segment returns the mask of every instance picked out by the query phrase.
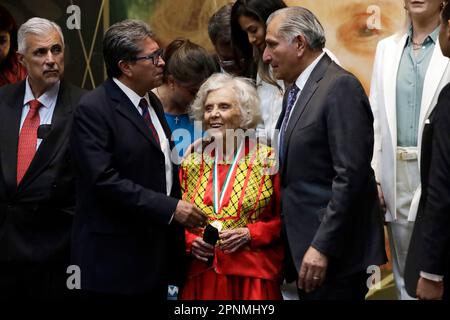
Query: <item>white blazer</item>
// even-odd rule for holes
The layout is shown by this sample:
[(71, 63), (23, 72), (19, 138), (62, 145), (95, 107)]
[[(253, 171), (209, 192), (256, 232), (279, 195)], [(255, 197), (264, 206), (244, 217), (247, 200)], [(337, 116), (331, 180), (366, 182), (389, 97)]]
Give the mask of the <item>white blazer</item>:
[[(396, 220), (396, 164), (397, 134), (396, 105), (396, 86), (397, 74), (401, 57), (407, 38), (407, 34), (401, 35), (397, 34), (382, 40), (378, 43), (375, 57), (370, 90), (370, 101), (374, 117), (374, 130), (375, 138), (373, 159), (372, 163), (377, 180), (381, 185), (387, 209), (386, 221)], [(440, 48), (439, 41), (437, 41), (424, 80), (418, 131), (418, 160), (420, 165), (420, 155), (423, 129), (425, 122), (436, 104), (438, 96), (441, 90), (450, 80), (450, 72), (449, 59), (443, 56)], [(407, 221), (415, 221), (421, 193), (420, 184), (414, 194)]]

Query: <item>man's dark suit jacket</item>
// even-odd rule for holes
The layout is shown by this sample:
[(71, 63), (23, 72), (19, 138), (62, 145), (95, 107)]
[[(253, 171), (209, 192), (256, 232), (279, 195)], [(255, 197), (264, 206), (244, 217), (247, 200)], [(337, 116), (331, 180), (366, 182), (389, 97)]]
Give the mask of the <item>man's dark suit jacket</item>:
[[(180, 189), (177, 168), (173, 165), (173, 185), (171, 197), (166, 196), (166, 185), (164, 155), (138, 111), (122, 90), (111, 79), (107, 79), (101, 86), (84, 96), (79, 105), (75, 115), (73, 132), (71, 143), (78, 168), (77, 205), (73, 231), (73, 262), (81, 267), (81, 289), (108, 294), (150, 294), (164, 291), (167, 295), (167, 283), (179, 284), (184, 275), (184, 228), (173, 221), (169, 224), (180, 197)], [(170, 130), (165, 120), (162, 105), (156, 96), (149, 91), (150, 101), (164, 129), (166, 136), (170, 138)]]
[[(310, 245), (329, 257), (328, 277), (342, 277), (366, 270), (367, 266), (384, 264), (386, 260), (383, 229), (374, 175), (371, 165), (373, 146), (373, 117), (367, 97), (359, 81), (352, 75), (337, 65), (325, 54), (314, 69), (304, 87), (292, 112), (285, 134), (281, 174), (282, 216), (290, 250), (296, 271), (286, 275), (288, 280), (296, 279), (304, 255)], [(281, 127), (286, 101), (284, 103), (277, 127)]]
[(422, 191), (420, 203), (410, 244), (405, 269), (405, 284), (408, 294), (415, 297), (418, 279), (421, 271), (433, 274), (444, 275), (445, 285), (445, 298), (450, 298), (449, 286), (450, 268), (450, 84), (447, 84), (441, 91), (437, 104), (429, 119), (429, 123), (425, 125), (422, 138), (421, 163), (421, 181)]
[(25, 81), (0, 88), (0, 262), (69, 262), (69, 245), (70, 233), (75, 206), (75, 177), (69, 145), (70, 130), (72, 125), (73, 112), (84, 91), (67, 83), (61, 82), (50, 131), (42, 142), (35, 155), (27, 172), (18, 186), (16, 182), (18, 140), (25, 88)]

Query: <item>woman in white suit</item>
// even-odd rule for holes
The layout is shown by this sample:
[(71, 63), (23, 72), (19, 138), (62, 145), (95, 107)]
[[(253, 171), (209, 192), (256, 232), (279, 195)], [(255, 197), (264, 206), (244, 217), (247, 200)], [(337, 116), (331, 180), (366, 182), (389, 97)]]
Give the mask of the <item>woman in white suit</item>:
[(449, 59), (443, 56), (438, 41), (440, 19), (439, 15), (443, 5), (443, 0), (405, 0), (405, 8), (410, 19), (404, 34), (397, 34), (380, 41), (377, 47), (371, 84), (370, 100), (374, 115), (375, 142), (373, 164), (379, 186), (380, 200), (385, 207), (394, 276), (397, 288), (398, 299), (412, 299), (406, 292), (404, 284), (404, 267), (421, 192), (419, 171), (421, 139), (425, 122), (435, 105), (440, 91), (450, 80), (450, 72)]

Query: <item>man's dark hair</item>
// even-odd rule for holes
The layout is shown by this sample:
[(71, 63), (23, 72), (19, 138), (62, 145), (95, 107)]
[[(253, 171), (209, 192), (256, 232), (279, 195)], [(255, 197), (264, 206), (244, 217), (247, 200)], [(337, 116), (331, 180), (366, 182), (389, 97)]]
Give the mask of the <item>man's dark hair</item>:
[(154, 38), (154, 35), (149, 26), (144, 22), (137, 20), (126, 20), (113, 24), (106, 32), (103, 41), (103, 53), (108, 77), (119, 77), (122, 73), (118, 65), (120, 60), (130, 61), (134, 59), (139, 53), (141, 49), (138, 44), (139, 42), (149, 38)]
[(208, 25), (208, 34), (210, 39), (215, 47), (219, 41), (223, 43), (231, 43), (231, 28), (230, 24), (232, 4), (227, 4), (223, 6), (210, 17)]

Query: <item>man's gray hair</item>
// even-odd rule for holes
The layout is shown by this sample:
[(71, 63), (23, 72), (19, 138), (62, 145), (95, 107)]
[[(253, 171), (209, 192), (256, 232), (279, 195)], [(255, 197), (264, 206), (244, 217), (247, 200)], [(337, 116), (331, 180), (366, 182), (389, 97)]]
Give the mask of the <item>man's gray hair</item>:
[(317, 18), (312, 12), (305, 8), (296, 6), (281, 9), (276, 11), (269, 16), (267, 20), (267, 25), (275, 17), (279, 15), (283, 15), (282, 20), (279, 25), (278, 34), (287, 41), (292, 42), (297, 36), (301, 34), (305, 37), (306, 41), (311, 49), (324, 49), (326, 40), (324, 30), (321, 24)]
[(63, 45), (64, 47), (64, 37), (61, 29), (59, 25), (52, 21), (43, 18), (35, 17), (30, 19), (20, 26), (17, 36), (18, 42), (18, 52), (23, 54), (27, 51), (26, 42), (26, 38), (28, 35), (45, 36), (52, 32), (56, 30), (60, 36)]
[(128, 61), (132, 61), (141, 50), (140, 42), (148, 38), (154, 38), (154, 34), (148, 25), (142, 21), (129, 19), (113, 24), (106, 32), (103, 41), (103, 54), (108, 76), (111, 77), (118, 77), (122, 73), (118, 65), (119, 61), (123, 60)]
[(233, 91), (238, 101), (238, 107), (241, 112), (241, 118), (240, 129), (254, 129), (262, 121), (260, 107), (260, 101), (253, 81), (254, 80), (242, 77), (238, 77), (223, 73), (215, 73), (201, 86), (193, 103), (191, 106), (190, 114), (192, 119), (196, 121), (200, 121), (204, 124), (205, 103), (210, 92), (220, 89), (227, 88)]

